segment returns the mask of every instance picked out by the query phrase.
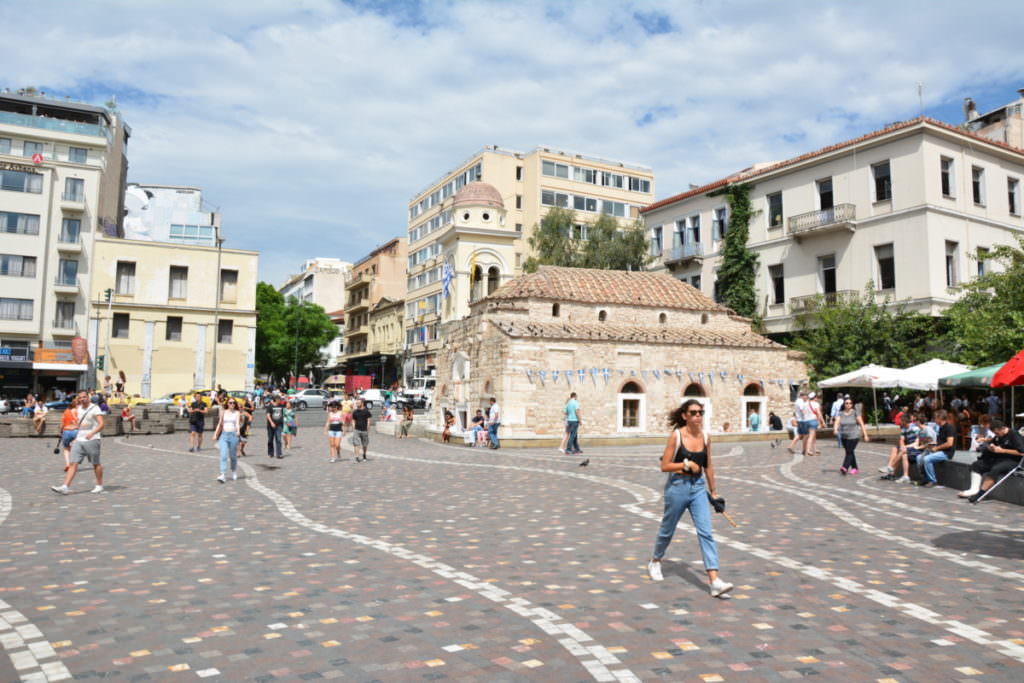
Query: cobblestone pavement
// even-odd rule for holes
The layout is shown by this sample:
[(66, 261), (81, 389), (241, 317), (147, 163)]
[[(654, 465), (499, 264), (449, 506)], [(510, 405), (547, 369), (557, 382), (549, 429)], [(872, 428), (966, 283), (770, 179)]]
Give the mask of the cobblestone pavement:
[[(624, 681), (628, 680), (777, 681), (811, 676), (846, 681), (1024, 681), (1024, 509), (997, 502), (969, 506), (948, 489), (916, 489), (867, 476), (839, 477), (840, 450), (822, 443), (825, 455), (804, 460), (767, 444), (716, 447), (719, 487), (739, 528), (714, 517), (723, 576), (737, 585), (728, 600), (710, 598), (692, 528), (684, 520), (664, 562), (666, 581), (653, 584), (644, 572), (660, 517), (663, 476), (657, 469), (658, 448), (588, 449), (589, 468), (553, 450), (484, 450), (372, 435), (370, 462), (330, 464), (319, 428), (302, 428), (296, 447), (284, 460), (270, 460), (256, 437), (235, 481), (219, 485), (213, 448), (189, 455), (184, 434), (103, 440), (107, 493), (92, 495), (92, 472), (81, 472), (68, 496), (50, 492), (62, 474), (50, 440), (8, 439), (0, 443), (0, 681), (106, 678), (116, 680), (304, 680), (339, 678), (358, 681), (469, 680)], [(883, 447), (867, 443), (859, 451), (864, 473), (881, 464)]]

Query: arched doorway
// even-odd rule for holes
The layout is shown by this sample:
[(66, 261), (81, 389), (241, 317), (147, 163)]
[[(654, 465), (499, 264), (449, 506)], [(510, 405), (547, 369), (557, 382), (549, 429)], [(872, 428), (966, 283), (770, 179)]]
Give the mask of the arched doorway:
[(621, 432), (640, 431), (646, 431), (646, 396), (643, 388), (637, 381), (627, 381), (620, 389), (617, 396), (617, 430)]
[[(744, 388), (740, 406), (743, 423), (741, 427), (742, 431), (767, 431), (768, 427), (767, 404), (767, 398), (764, 394), (764, 390), (760, 383), (749, 383)], [(752, 411), (758, 416), (756, 428), (752, 427), (750, 415)]]

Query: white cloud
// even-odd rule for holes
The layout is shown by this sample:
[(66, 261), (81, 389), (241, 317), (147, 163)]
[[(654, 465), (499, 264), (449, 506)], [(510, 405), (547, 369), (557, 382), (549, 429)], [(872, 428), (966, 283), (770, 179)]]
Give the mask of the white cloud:
[(405, 3), (384, 14), (329, 0), (141, 3), (134, 0), (42, 3), (26, 0), (3, 3), (0, 21), (26, 39), (0, 45), (8, 86), (43, 85), (54, 93), (80, 92), (99, 102), (115, 92), (135, 135), (130, 144), (131, 180), (199, 185), (222, 210), (230, 245), (261, 250), (262, 277), (278, 283), (306, 257), (321, 255), (355, 259), (404, 229), (408, 197), (485, 144), (528, 150), (539, 143), (649, 165), (656, 169), (659, 198), (762, 160), (782, 159), (918, 113), (916, 83), (926, 83), (927, 106), (950, 105), (983, 89), (1005, 88), (980, 108), (999, 105), (1023, 84), (1018, 31), (1024, 23), (1024, 4), (1003, 4), (997, 20), (962, 3), (804, 2)]

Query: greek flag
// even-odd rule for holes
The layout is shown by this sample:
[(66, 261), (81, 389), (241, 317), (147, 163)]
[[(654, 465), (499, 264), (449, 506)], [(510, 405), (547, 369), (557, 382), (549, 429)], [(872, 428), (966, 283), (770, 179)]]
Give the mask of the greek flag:
[(443, 266), (443, 297), (446, 298), (450, 295), (450, 284), (454, 276), (454, 272), (446, 259)]

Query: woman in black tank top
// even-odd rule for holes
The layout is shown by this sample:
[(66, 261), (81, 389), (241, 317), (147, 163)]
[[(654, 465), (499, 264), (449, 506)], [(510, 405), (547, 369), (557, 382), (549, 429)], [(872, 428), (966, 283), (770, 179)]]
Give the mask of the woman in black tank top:
[(679, 520), (685, 511), (689, 510), (697, 532), (704, 565), (709, 579), (711, 596), (719, 597), (730, 591), (734, 585), (719, 578), (717, 548), (712, 534), (709, 496), (716, 497), (714, 473), (711, 462), (710, 439), (704, 434), (702, 426), (704, 411), (703, 405), (695, 399), (689, 399), (669, 414), (669, 423), (673, 428), (661, 457), (660, 470), (669, 474), (665, 489), (664, 511), (652, 558), (648, 565), (649, 576), (655, 581), (663, 580), (661, 561), (674, 534)]

